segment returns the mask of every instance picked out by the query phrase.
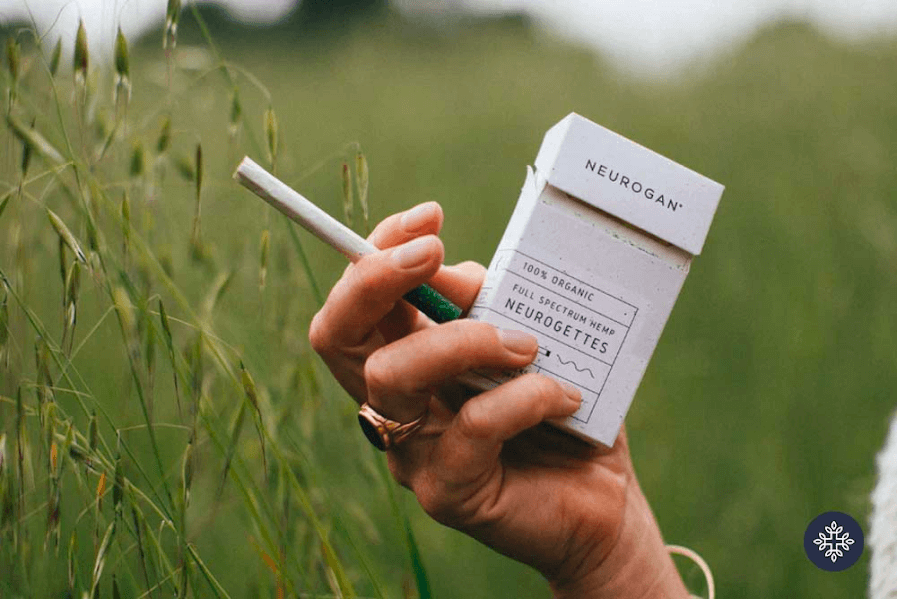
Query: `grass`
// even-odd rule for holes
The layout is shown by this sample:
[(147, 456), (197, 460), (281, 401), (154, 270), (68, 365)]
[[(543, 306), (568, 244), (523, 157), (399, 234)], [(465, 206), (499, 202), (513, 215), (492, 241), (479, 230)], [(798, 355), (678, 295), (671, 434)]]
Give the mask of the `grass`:
[[(265, 317), (253, 323), (268, 349), (294, 358), (281, 364), (277, 385), (257, 385), (251, 373), (260, 358), (226, 342), (216, 332), (216, 315), (238, 271), (203, 234), (202, 206), (230, 181), (206, 163), (201, 132), (190, 128), (190, 115), (179, 107), (204, 92), (236, 97), (240, 87), (229, 75), (218, 88), (203, 81), (225, 66), (220, 60), (206, 73), (183, 70), (176, 50), (168, 51), (164, 102), (146, 111), (129, 104), (130, 62), (126, 39), (118, 37), (113, 73), (91, 68), (88, 43), (81, 27), (77, 36), (72, 78), (61, 74), (32, 47), (30, 31), (19, 32), (8, 47), (8, 157), (3, 204), (13, 259), (3, 264), (4, 347), (2, 467), (3, 493), (3, 596), (122, 594), (126, 596), (232, 596), (203, 556), (218, 516), (248, 515), (248, 523), (231, 542), (254, 566), (256, 592), (296, 595), (382, 596), (383, 591), (351, 531), (341, 522), (344, 506), (330, 507), (326, 491), (308, 485), (310, 427), (316, 423), (305, 418), (306, 436), (281, 428), (294, 405), (279, 399), (300, 396), (305, 407), (320, 402), (318, 373), (300, 336), (274, 335), (280, 318), (305, 318), (312, 305), (279, 311), (302, 283), (291, 277), (293, 256), (281, 256), (268, 281), (267, 228), (252, 235), (261, 240), (251, 294)], [(268, 107), (266, 135), (272, 168), (277, 159), (276, 120)], [(233, 151), (241, 152), (239, 114), (233, 111), (227, 133)], [(57, 265), (58, 278), (43, 269), (49, 259)], [(170, 221), (192, 222), (188, 230)], [(146, 146), (154, 147), (150, 166)]]
[[(844, 510), (865, 523), (877, 452), (894, 406), (897, 366), (893, 303), (897, 286), (897, 105), (897, 46), (891, 39), (860, 46), (838, 45), (802, 24), (778, 24), (700, 73), (662, 84), (628, 79), (583, 51), (544, 38), (519, 21), (466, 24), (449, 35), (409, 26), (387, 16), (324, 39), (294, 39), (281, 30), (259, 38), (211, 26), (220, 54), (210, 48), (187, 11), (172, 64), (160, 48), (161, 33), (130, 49), (132, 100), (115, 136), (114, 67), (91, 60), (92, 92), (101, 108), (86, 119), (72, 99), (72, 76), (63, 68), (52, 82), (22, 33), (22, 65), (13, 114), (24, 131), (34, 130), (63, 157), (60, 166), (36, 140), (22, 189), (20, 136), (6, 133), (0, 195), (9, 199), (0, 218), (0, 267), (10, 282), (7, 295), (9, 366), (0, 371), (0, 434), (5, 433), (3, 484), (26, 498), (2, 523), (3, 596), (62, 595), (69, 586), (68, 557), (73, 532), (76, 591), (90, 591), (105, 533), (114, 522), (98, 584), (109, 596), (114, 574), (124, 596), (177, 594), (184, 585), (196, 596), (267, 596), (298, 593), (385, 596), (413, 595), (426, 584), (436, 597), (549, 596), (541, 577), (426, 519), (407, 492), (389, 489), (380, 460), (357, 431), (352, 404), (306, 345), (307, 323), (345, 263), (233, 184), (229, 174), (243, 153), (274, 163), (279, 176), (336, 215), (345, 214), (344, 197), (361, 193), (343, 179), (343, 162), (355, 173), (359, 147), (370, 164), (370, 222), (427, 199), (444, 205), (447, 261), (489, 260), (545, 130), (573, 109), (728, 186), (703, 254), (697, 259), (627, 419), (636, 468), (668, 541), (697, 549), (713, 567), (720, 596), (857, 597), (864, 593), (869, 558), (839, 576), (818, 571), (802, 554), (803, 529), (821, 511)], [(74, 334), (63, 335), (68, 286), (60, 270), (59, 237), (45, 210), (56, 213), (83, 251)], [(28, 460), (15, 461), (19, 421), (26, 429)], [(55, 549), (54, 484), (60, 489), (59, 550)], [(76, 253), (68, 245), (64, 264), (69, 281)], [(120, 504), (113, 498), (118, 464), (123, 482)], [(271, 144), (269, 108), (277, 118), (276, 144)], [(697, 571), (684, 566), (687, 582), (699, 589)], [(197, 185), (197, 148), (202, 146), (202, 184)], [(105, 496), (100, 506), (96, 491), (105, 472)], [(55, 440), (58, 477), (49, 468)], [(91, 158), (111, 138), (103, 160)], [(256, 388), (243, 383), (241, 361)], [(40, 423), (54, 422), (51, 438)]]

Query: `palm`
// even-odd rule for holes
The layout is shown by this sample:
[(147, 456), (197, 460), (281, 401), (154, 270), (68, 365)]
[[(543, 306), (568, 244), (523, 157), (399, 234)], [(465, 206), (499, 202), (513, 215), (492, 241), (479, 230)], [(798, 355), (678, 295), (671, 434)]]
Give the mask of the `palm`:
[[(458, 410), (470, 393), (458, 385), (446, 385), (431, 397), (428, 424), (416, 437), (389, 453), (390, 469), (399, 482), (414, 491), (425, 510), (438, 521), (466, 533), (512, 558), (528, 564), (546, 574), (557, 570), (570, 554), (607, 554), (622, 520), (628, 486), (634, 478), (625, 432), (621, 433), (612, 449), (592, 447), (545, 424), (534, 427), (506, 442), (488, 459), (468, 460), (456, 454), (444, 441), (443, 434), (458, 415)], [(607, 547), (588, 547), (599, 538)]]

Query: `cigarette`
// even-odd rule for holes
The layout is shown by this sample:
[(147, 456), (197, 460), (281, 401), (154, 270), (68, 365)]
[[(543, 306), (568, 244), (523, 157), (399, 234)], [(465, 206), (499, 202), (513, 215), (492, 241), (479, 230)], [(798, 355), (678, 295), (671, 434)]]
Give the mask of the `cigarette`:
[[(234, 174), (235, 180), (320, 239), (344, 255), (353, 263), (357, 262), (362, 256), (379, 251), (377, 247), (361, 237), (274, 176), (248, 157), (244, 158)], [(442, 323), (460, 318), (463, 310), (425, 283), (405, 294), (403, 298), (435, 322)]]

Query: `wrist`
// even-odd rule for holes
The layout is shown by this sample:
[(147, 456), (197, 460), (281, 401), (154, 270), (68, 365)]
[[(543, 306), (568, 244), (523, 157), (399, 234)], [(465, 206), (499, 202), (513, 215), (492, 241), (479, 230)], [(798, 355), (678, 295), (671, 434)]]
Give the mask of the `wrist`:
[(626, 506), (617, 536), (607, 554), (584, 561), (576, 574), (567, 579), (551, 581), (551, 587), (556, 599), (578, 598), (627, 599), (686, 599), (690, 596), (665, 546), (659, 527), (647, 501), (634, 480), (627, 490)]

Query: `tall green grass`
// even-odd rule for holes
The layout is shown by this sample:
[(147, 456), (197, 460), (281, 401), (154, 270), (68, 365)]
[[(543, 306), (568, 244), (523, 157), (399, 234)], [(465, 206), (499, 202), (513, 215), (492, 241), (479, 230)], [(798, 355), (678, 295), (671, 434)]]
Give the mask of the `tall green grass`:
[[(220, 210), (219, 197), (240, 194), (229, 175), (242, 153), (263, 154), (276, 170), (283, 145), (269, 91), (250, 72), (221, 58), (208, 31), (204, 48), (178, 49), (176, 29), (181, 16), (176, 1), (169, 12), (164, 47), (136, 58), (119, 31), (112, 62), (92, 55), (83, 25), (77, 32), (71, 69), (60, 66), (61, 46), (44, 53), (30, 27), (14, 31), (6, 43), (4, 160), (0, 201), (4, 247), (0, 267), (0, 414), (0, 488), (2, 495), (0, 594), (7, 596), (161, 597), (266, 595), (322, 597), (387, 596), (383, 569), (373, 567), (367, 544), (381, 534), (358, 500), (334, 500), (319, 478), (316, 445), (322, 403), (334, 393), (310, 355), (304, 329), (322, 299), (300, 240), (289, 227), (251, 199), (253, 217), (229, 239), (237, 247), (224, 247), (206, 215)], [(328, 154), (297, 179), (328, 169), (335, 190), (344, 185), (346, 214), (352, 211), (355, 186), (367, 228), (367, 162), (358, 144), (334, 141)], [(405, 561), (389, 576), (427, 583), (417, 555), (399, 550)], [(361, 454), (376, 489), (385, 482), (367, 454)], [(155, 68), (159, 80), (132, 81), (132, 72)], [(244, 327), (239, 335), (229, 334), (237, 321)], [(197, 127), (216, 121), (217, 132)], [(204, 29), (200, 12), (189, 14)], [(400, 525), (412, 545), (414, 533)]]
[[(627, 422), (636, 468), (668, 541), (698, 549), (712, 565), (721, 596), (860, 597), (865, 589), (867, 558), (839, 576), (819, 571), (802, 554), (803, 529), (818, 513), (839, 508), (865, 522), (875, 460), (894, 406), (897, 360), (893, 303), (897, 265), (897, 47), (892, 39), (847, 47), (799, 24), (778, 24), (702, 70), (665, 83), (633, 80), (587, 53), (544, 37), (519, 20), (462, 23), (452, 32), (413, 27), (387, 15), (326, 38), (210, 26), (217, 51), (186, 13), (171, 63), (160, 48), (161, 31), (131, 49), (132, 100), (103, 161), (91, 159), (117, 123), (111, 104), (115, 67), (90, 64), (100, 110), (81, 120), (68, 73), (49, 80), (45, 63), (35, 58), (21, 74), (14, 113), (27, 131), (32, 124), (64, 159), (58, 166), (35, 150), (20, 194), (22, 141), (6, 133), (1, 194), (10, 199), (0, 219), (0, 266), (8, 279), (10, 366), (0, 372), (5, 484), (25, 478), (29, 508), (3, 520), (3, 535), (23, 529), (21, 551), (0, 550), (17, 568), (3, 594), (66, 590), (68, 546), (75, 531), (78, 590), (89, 590), (98, 550), (116, 514), (113, 492), (121, 432), (122, 522), (113, 533), (100, 582), (108, 596), (112, 577), (138, 595), (161, 581), (158, 597), (177, 592), (183, 561), (191, 593), (216, 596), (216, 580), (230, 596), (272, 596), (278, 591), (330, 594), (344, 579), (362, 596), (415, 594), (415, 544), (434, 597), (549, 596), (541, 577), (426, 519), (407, 492), (391, 488), (354, 420), (355, 404), (338, 389), (306, 344), (307, 323), (345, 263), (233, 185), (229, 173), (243, 152), (270, 161), (265, 111), (277, 114), (277, 174), (336, 215), (344, 213), (343, 163), (353, 166), (359, 146), (370, 163), (370, 222), (427, 199), (444, 205), (447, 261), (489, 261), (545, 130), (572, 109), (728, 186), (702, 256), (698, 257), (631, 410)], [(49, 387), (56, 409), (57, 468), (71, 421), (75, 450), (91, 455), (92, 467), (68, 457), (60, 477), (60, 554), (50, 538), (44, 555), (52, 483), (40, 415)], [(45, 210), (58, 214), (84, 252), (71, 354), (62, 343), (66, 293), (59, 258), (59, 237)], [(21, 389), (31, 468), (16, 475), (17, 390)], [(197, 145), (203, 157), (199, 236), (195, 236)], [(256, 384), (255, 406), (241, 379), (241, 361)], [(131, 505), (143, 514), (141, 555)], [(179, 513), (184, 478), (190, 479), (190, 504)], [(264, 231), (268, 234), (265, 285), (261, 287)], [(149, 377), (147, 339), (154, 339), (153, 377)], [(106, 497), (98, 507), (96, 490), (105, 471)], [(172, 335), (171, 350), (160, 315), (162, 301)], [(689, 584), (701, 587), (697, 571), (682, 567)], [(154, 425), (154, 451), (139, 393)], [(96, 409), (97, 444), (92, 450), (89, 430)], [(328, 575), (334, 555), (346, 577)], [(47, 357), (50, 386), (34, 351)], [(193, 478), (183, 476), (188, 444)], [(36, 56), (22, 33), (22, 56)], [(75, 254), (65, 245), (66, 278)], [(96, 248), (92, 247), (89, 214), (96, 222)], [(159, 142), (170, 116), (169, 145)]]

